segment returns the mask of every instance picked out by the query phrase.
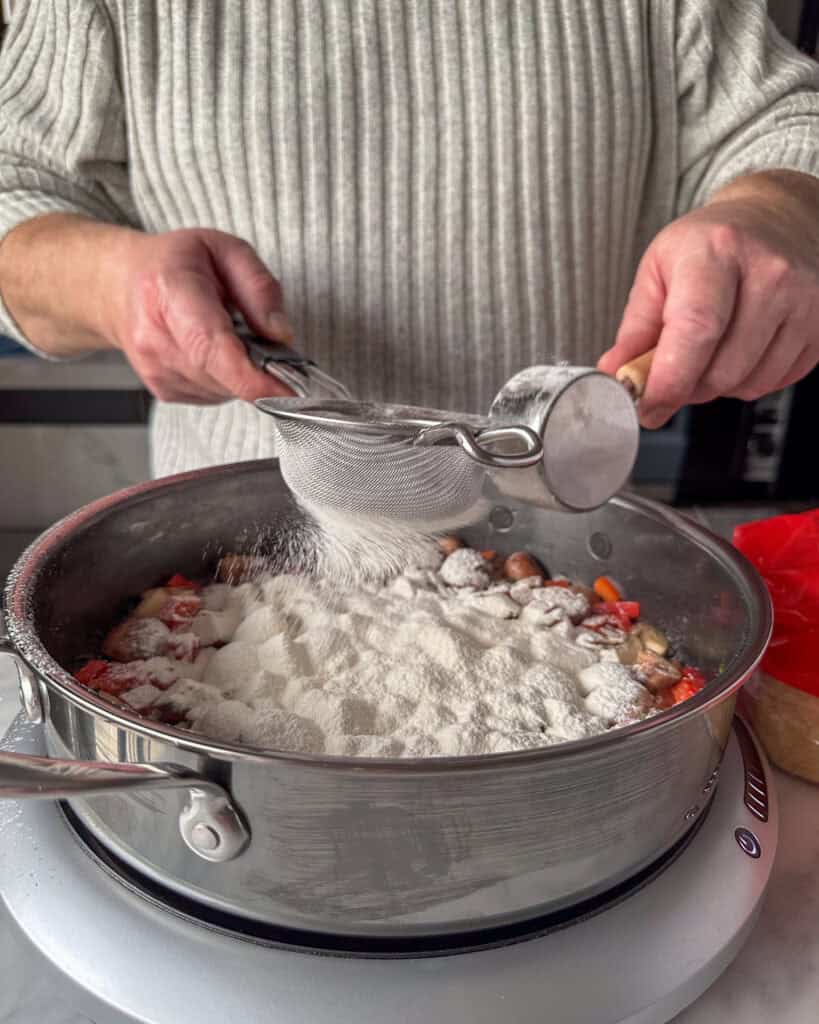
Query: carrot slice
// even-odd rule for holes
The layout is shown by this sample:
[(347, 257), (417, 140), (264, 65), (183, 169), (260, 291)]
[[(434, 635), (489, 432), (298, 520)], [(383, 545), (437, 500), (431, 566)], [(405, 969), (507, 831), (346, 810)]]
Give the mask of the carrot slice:
[(594, 580), (593, 589), (603, 601), (611, 603), (621, 602), (622, 596), (617, 588), (611, 580), (607, 576), (602, 576)]

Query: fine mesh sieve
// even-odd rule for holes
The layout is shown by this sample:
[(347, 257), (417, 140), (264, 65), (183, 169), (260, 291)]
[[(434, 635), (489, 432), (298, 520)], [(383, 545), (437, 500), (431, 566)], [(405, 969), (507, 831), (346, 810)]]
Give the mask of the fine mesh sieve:
[(317, 401), (294, 399), (265, 399), (256, 404), (275, 418), (279, 439), (279, 457), (282, 474), (292, 492), (310, 506), (353, 515), (375, 516), (426, 527), (459, 521), (480, 501), (488, 466), (531, 466), (541, 458), (540, 438), (526, 428), (515, 425), (494, 428), (486, 419), (462, 416), (455, 422), (453, 414), (413, 407), (338, 401)]
[(496, 396), (488, 418), (414, 407), (333, 400), (293, 399), (263, 399), (256, 406), (276, 419), (282, 475), (294, 495), (309, 506), (354, 516), (377, 517), (433, 529), (464, 524), (481, 516), (488, 502), (511, 496), (537, 505), (581, 512), (601, 505), (626, 483), (636, 457), (639, 432), (635, 403), (621, 384), (596, 370), (562, 367), (531, 367), (512, 378)]

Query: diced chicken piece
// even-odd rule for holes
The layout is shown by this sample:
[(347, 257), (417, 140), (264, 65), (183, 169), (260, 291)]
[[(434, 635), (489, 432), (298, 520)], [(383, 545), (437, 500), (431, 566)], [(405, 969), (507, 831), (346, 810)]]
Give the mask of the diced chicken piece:
[(638, 622), (634, 627), (634, 635), (638, 637), (643, 647), (647, 650), (659, 656), (663, 657), (668, 653), (669, 645), (667, 636), (658, 628), (646, 622)]
[(171, 632), (167, 626), (157, 618), (145, 618), (139, 619), (129, 618), (111, 630), (104, 641), (102, 650), (105, 655), (115, 661), (125, 662), (149, 658), (167, 653)]
[(542, 565), (530, 554), (526, 552), (516, 552), (507, 557), (503, 565), (503, 572), (506, 578), (512, 581), (517, 581), (538, 576), (542, 580), (546, 578), (546, 573)]
[(196, 634), (190, 631), (184, 632), (170, 632), (166, 648), (169, 655), (178, 660), (186, 662), (194, 662), (201, 646), (199, 638)]
[(477, 590), (487, 589), (492, 579), (492, 567), (479, 552), (469, 548), (458, 548), (445, 559), (439, 571), (441, 579), (450, 586), (461, 588), (466, 587), (471, 587)]
[(483, 592), (475, 594), (470, 601), (471, 606), (484, 615), (499, 619), (515, 619), (521, 614), (521, 606), (504, 593)]
[(154, 588), (144, 592), (140, 602), (132, 613), (132, 618), (158, 618), (160, 613), (170, 596), (170, 591), (165, 588)]
[(644, 649), (639, 637), (633, 632), (627, 635), (625, 640), (616, 650), (617, 656), (620, 662), (625, 665), (632, 665), (636, 664), (638, 658)]
[(191, 621), (191, 630), (199, 637), (200, 643), (204, 646), (227, 643), (231, 641), (242, 619), (241, 609), (237, 607), (230, 607), (223, 611), (215, 611), (201, 610)]
[(141, 713), (151, 708), (155, 703), (162, 691), (151, 685), (146, 683), (136, 687), (125, 693), (123, 697), (123, 701), (135, 710)]
[(448, 556), (454, 551), (464, 546), (462, 541), (457, 536), (451, 535), (439, 538), (437, 542), (440, 549), (444, 556)]
[(648, 650), (644, 650), (638, 655), (636, 663), (636, 672), (639, 678), (650, 691), (654, 693), (667, 689), (680, 681), (682, 673), (678, 665)]

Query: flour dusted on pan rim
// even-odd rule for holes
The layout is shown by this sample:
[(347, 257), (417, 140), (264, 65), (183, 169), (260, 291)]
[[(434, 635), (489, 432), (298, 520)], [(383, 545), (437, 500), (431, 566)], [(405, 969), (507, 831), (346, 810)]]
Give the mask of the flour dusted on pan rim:
[[(428, 757), (484, 754), (532, 748), (592, 736), (646, 716), (654, 710), (654, 699), (629, 668), (620, 664), (610, 647), (583, 643), (582, 620), (589, 610), (584, 596), (561, 588), (493, 581), (476, 553), (462, 548), (444, 559), (405, 571), (386, 584), (371, 582), (348, 588), (286, 573), (233, 587), (217, 583), (202, 591), (203, 606), (192, 625), (194, 633), (220, 636), (225, 645), (198, 662), (195, 679), (181, 678), (162, 691), (156, 703), (185, 716), (186, 726), (213, 739), (277, 750), (369, 757)], [(134, 698), (140, 703), (155, 695), (145, 691)]]

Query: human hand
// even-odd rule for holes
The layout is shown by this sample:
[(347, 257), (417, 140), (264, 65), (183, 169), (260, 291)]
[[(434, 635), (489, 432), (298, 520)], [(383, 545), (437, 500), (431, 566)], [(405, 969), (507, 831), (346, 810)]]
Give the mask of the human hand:
[(204, 404), (239, 398), (249, 401), (271, 395), (290, 395), (290, 391), (273, 377), (254, 367), (233, 329), (229, 307), (240, 311), (255, 334), (286, 343), (292, 342), (292, 331), (283, 313), (281, 288), (249, 244), (228, 234), (208, 229), (186, 229), (155, 235), (129, 232), (119, 260), (109, 269), (112, 276), (107, 332), (114, 345), (122, 350), (149, 390), (160, 400)]
[[(641, 420), (645, 427), (658, 428), (685, 404), (707, 402), (721, 395), (752, 400), (799, 380), (819, 362), (819, 249), (816, 224), (819, 186), (812, 178), (799, 196), (790, 188), (782, 201), (775, 178), (772, 189), (749, 178), (743, 186), (728, 186), (707, 205), (672, 222), (656, 236), (640, 262), (615, 343), (597, 364), (603, 372), (614, 373), (626, 362), (657, 346), (640, 408)], [(786, 175), (789, 185), (807, 175)]]

